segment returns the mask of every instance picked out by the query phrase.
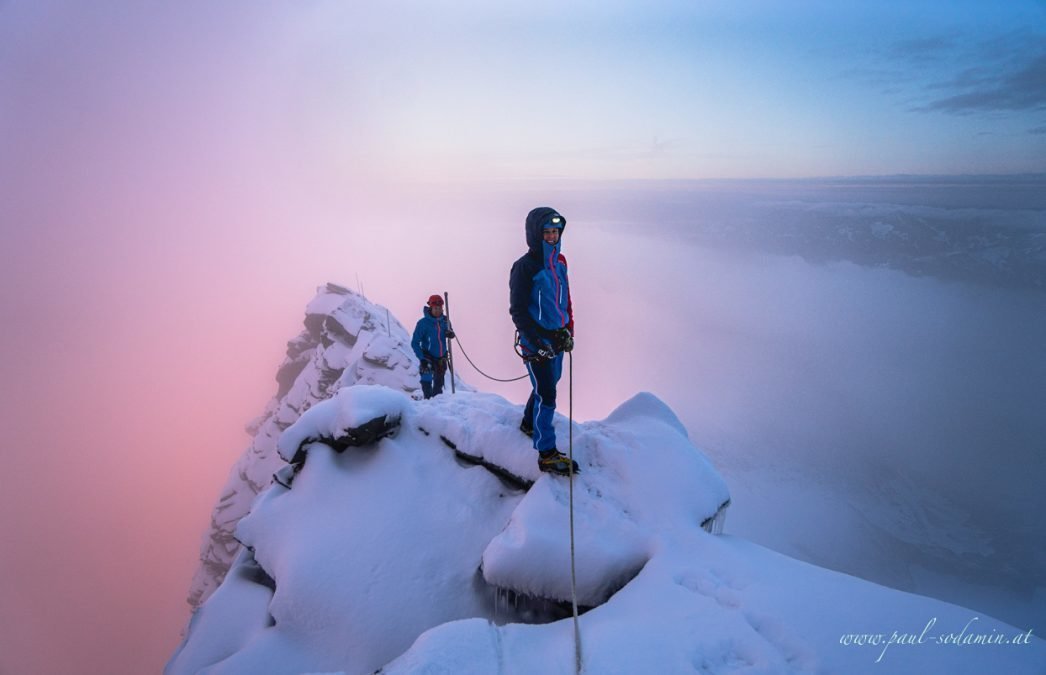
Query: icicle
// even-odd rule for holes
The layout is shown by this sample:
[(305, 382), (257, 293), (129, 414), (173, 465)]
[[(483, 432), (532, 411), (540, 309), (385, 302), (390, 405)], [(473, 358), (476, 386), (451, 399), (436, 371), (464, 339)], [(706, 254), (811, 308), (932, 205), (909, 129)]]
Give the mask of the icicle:
[(726, 511), (730, 504), (730, 500), (726, 500), (719, 508), (714, 515), (701, 523), (701, 527), (711, 534), (716, 535), (722, 534), (724, 530)]

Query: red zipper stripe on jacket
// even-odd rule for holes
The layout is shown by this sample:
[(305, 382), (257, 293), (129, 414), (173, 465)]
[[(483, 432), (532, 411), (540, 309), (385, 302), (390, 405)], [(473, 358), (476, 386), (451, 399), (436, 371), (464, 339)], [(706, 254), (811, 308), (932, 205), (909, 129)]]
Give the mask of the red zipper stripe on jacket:
[(559, 306), (558, 296), (560, 295), (559, 282), (553, 261), (553, 256), (557, 255), (558, 251), (556, 251), (554, 247), (549, 257), (549, 268), (555, 284), (557, 298), (556, 298), (554, 303), (561, 320), (561, 325), (565, 326), (567, 322), (565, 317)]

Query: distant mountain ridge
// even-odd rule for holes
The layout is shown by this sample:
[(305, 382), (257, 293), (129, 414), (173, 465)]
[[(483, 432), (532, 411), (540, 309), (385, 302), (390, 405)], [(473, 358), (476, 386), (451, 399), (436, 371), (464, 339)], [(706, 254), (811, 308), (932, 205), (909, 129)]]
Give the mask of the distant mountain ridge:
[(999, 224), (993, 221), (991, 212), (969, 212), (959, 218), (946, 216), (934, 210), (872, 205), (839, 205), (821, 206), (789, 204), (776, 206), (775, 219), (770, 222), (722, 223), (696, 226), (686, 234), (694, 240), (709, 245), (724, 245), (798, 256), (817, 263), (845, 260), (861, 265), (896, 269), (914, 275), (1016, 288), (1046, 288), (1046, 222), (1031, 214), (1019, 214), (1020, 223)]
[(896, 269), (911, 274), (1011, 288), (1046, 289), (1046, 174), (1016, 176), (898, 176), (797, 180), (679, 181), (623, 182), (612, 189), (593, 186), (582, 197), (592, 213), (585, 218), (608, 229), (641, 225), (635, 232), (737, 250), (800, 256), (812, 262), (850, 261), (860, 265)]

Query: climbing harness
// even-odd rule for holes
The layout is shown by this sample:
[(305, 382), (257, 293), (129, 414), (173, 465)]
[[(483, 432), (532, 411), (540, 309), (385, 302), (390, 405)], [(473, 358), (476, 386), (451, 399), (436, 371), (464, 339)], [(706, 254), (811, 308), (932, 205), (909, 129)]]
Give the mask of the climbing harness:
[(518, 356), (525, 362), (539, 362), (554, 358), (555, 354), (550, 348), (544, 348), (536, 353), (527, 355), (523, 353), (522, 348), (519, 331), (515, 331), (514, 349)]

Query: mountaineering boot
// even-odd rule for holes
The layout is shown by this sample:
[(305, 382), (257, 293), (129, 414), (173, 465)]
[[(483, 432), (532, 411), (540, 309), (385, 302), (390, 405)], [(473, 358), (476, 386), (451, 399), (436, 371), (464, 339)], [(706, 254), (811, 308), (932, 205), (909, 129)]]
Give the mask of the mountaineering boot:
[(522, 433), (529, 437), (533, 437), (533, 431), (534, 431), (532, 422), (525, 418), (523, 418), (520, 424), (519, 428)]
[(569, 476), (571, 472), (571, 463), (574, 474), (580, 473), (577, 463), (572, 461), (568, 456), (560, 452), (554, 448), (539, 452), (538, 464), (540, 471)]

